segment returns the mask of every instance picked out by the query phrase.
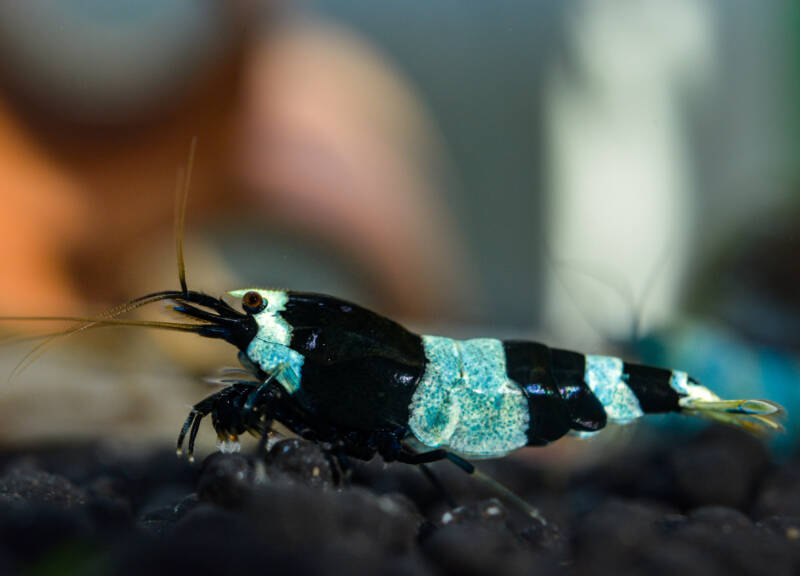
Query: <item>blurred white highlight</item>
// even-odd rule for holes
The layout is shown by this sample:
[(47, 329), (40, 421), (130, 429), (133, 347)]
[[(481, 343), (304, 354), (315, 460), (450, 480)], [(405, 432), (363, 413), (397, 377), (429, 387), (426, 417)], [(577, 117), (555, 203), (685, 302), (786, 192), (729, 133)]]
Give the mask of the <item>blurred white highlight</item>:
[[(713, 25), (708, 5), (695, 0), (626, 2), (603, 0), (581, 3), (569, 21), (567, 41), (575, 68), (555, 68), (547, 93), (548, 145), (551, 160), (548, 244), (555, 262), (548, 281), (544, 320), (555, 335), (583, 343), (599, 341), (604, 337), (631, 338), (633, 312), (639, 300), (644, 300), (643, 329), (653, 328), (671, 317), (676, 310), (683, 278), (690, 262), (695, 192), (692, 188), (691, 157), (687, 157), (685, 111), (687, 88), (699, 88), (713, 66)], [(590, 280), (591, 269), (601, 270), (611, 282)], [(609, 288), (609, 282), (628, 288), (622, 294)]]

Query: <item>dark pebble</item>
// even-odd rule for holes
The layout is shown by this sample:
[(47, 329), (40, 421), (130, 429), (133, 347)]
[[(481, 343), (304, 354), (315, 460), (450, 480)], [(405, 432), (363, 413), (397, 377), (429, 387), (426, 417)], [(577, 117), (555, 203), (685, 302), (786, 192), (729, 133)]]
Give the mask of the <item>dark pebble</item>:
[(560, 552), (564, 546), (558, 527), (551, 523), (544, 524), (538, 519), (530, 517), (513, 507), (509, 508), (497, 498), (492, 498), (461, 506), (441, 513), (436, 519), (436, 525), (441, 529), (459, 525), (477, 526), (500, 534), (504, 538), (517, 542), (532, 550), (542, 550), (554, 553)]
[(386, 495), (378, 496), (359, 487), (339, 492), (324, 491), (299, 485), (281, 483), (263, 486), (254, 496), (253, 501), (248, 504), (246, 515), (256, 530), (268, 540), (281, 541), (284, 546), (297, 549), (305, 548), (312, 543), (320, 549), (327, 549), (333, 546), (354, 556), (369, 555), (381, 550), (397, 554), (410, 552), (414, 547), (418, 531), (423, 519), (416, 512), (412, 504), (400, 496)]
[(251, 461), (239, 454), (230, 454), (216, 453), (208, 457), (203, 463), (197, 483), (196, 492), (199, 500), (211, 502), (223, 507), (231, 507), (240, 506), (250, 494), (255, 478), (255, 469)]
[(783, 542), (768, 531), (757, 525), (737, 510), (721, 507), (714, 507), (696, 510), (690, 515), (687, 523), (672, 535), (674, 539), (694, 548), (709, 558), (714, 558), (717, 569), (729, 574), (758, 575), (767, 572), (772, 575), (788, 575), (793, 572), (794, 560), (792, 552)]
[(225, 574), (271, 573), (270, 568), (288, 569), (287, 563), (277, 563), (262, 549), (238, 514), (209, 504), (199, 504), (182, 517), (172, 530), (156, 538), (136, 538), (116, 551), (114, 561), (119, 574), (137, 576), (144, 574), (190, 574), (198, 576)]
[(21, 563), (32, 562), (39, 559), (52, 550), (94, 540), (95, 532), (89, 515), (82, 509), (70, 509), (53, 503), (31, 503), (25, 506), (15, 505), (0, 507), (0, 542)]
[(458, 575), (503, 574), (525, 574), (536, 570), (536, 566), (532, 564), (530, 557), (514, 538), (479, 524), (455, 524), (440, 528), (422, 543), (423, 552), (440, 573)]
[(610, 499), (588, 513), (575, 519), (572, 531), (572, 547), (576, 556), (597, 561), (603, 559), (629, 556), (638, 549), (658, 541), (661, 529), (660, 522), (664, 517), (674, 512), (662, 504), (642, 501), (629, 501), (617, 499)]
[(510, 512), (508, 508), (497, 499), (488, 499), (446, 511), (438, 517), (436, 529), (430, 531), (422, 541), (422, 548), (425, 554), (440, 572), (447, 574), (482, 574), (495, 572), (505, 574), (549, 573), (557, 569), (557, 553), (560, 549), (560, 540), (556, 528), (528, 517), (520, 524), (519, 516)]
[[(334, 485), (334, 471), (331, 464), (331, 459), (326, 456), (319, 446), (309, 441), (297, 438), (279, 440), (272, 447), (265, 458), (271, 474), (277, 474), (284, 475), (292, 480), (302, 482), (311, 486), (325, 487)], [(336, 476), (345, 475), (347, 471), (336, 469)]]
[(141, 514), (138, 524), (143, 530), (149, 533), (160, 536), (170, 532), (181, 518), (198, 505), (198, 499), (196, 494), (192, 493), (179, 501), (156, 508), (151, 509)]
[(98, 533), (110, 537), (119, 534), (124, 533), (133, 528), (135, 520), (131, 512), (130, 505), (126, 502), (117, 499), (97, 498), (92, 498), (85, 504), (85, 509), (93, 526), (99, 528)]
[(733, 507), (745, 511), (750, 509), (759, 487), (770, 470), (768, 455), (762, 442), (742, 432), (721, 427), (710, 427), (698, 436), (676, 439), (675, 444), (643, 450), (636, 446), (630, 451), (575, 476), (571, 482), (572, 505), (579, 512), (588, 512), (610, 495), (626, 499), (640, 499), (659, 502), (681, 510), (688, 510), (696, 507), (717, 505)]
[(0, 503), (19, 504), (30, 503), (50, 503), (54, 505), (69, 507), (85, 503), (87, 499), (87, 494), (64, 477), (44, 472), (28, 465), (11, 468), (4, 476), (0, 477)]
[(759, 524), (768, 531), (784, 539), (792, 545), (800, 547), (800, 517), (782, 517), (775, 516), (761, 520)]
[(765, 479), (761, 486), (754, 505), (753, 513), (755, 518), (764, 518), (778, 515), (800, 517), (800, 463), (794, 462), (787, 466), (776, 470)]
[(643, 576), (726, 576), (731, 573), (721, 566), (715, 559), (693, 545), (678, 541), (650, 541), (628, 555), (621, 557), (607, 556), (594, 565), (579, 561), (575, 574), (592, 575), (610, 573)]
[(737, 530), (750, 530), (754, 526), (749, 517), (738, 510), (721, 506), (709, 506), (695, 509), (689, 513), (688, 518), (689, 522), (695, 525), (704, 525), (712, 527), (719, 530), (724, 534), (729, 534)]
[(668, 459), (672, 471), (680, 505), (686, 508), (715, 505), (732, 507), (744, 510), (748, 508), (758, 485), (768, 469), (769, 462), (766, 450), (762, 442), (740, 431), (714, 427), (709, 429), (697, 438), (671, 450)]

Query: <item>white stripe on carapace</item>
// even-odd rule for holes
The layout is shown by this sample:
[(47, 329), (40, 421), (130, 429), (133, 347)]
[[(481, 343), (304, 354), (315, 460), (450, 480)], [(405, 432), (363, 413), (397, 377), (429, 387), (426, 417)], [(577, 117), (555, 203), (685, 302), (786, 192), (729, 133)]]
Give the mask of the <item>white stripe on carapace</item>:
[(502, 342), (494, 339), (477, 339), (461, 341), (437, 336), (422, 336), (427, 363), (425, 371), (410, 404), (409, 426), (416, 439), (428, 449), (444, 448), (462, 455), (474, 457), (498, 457), (526, 445), (530, 418), (527, 399), (520, 387), (508, 378), (506, 370), (506, 359)]
[(618, 423), (624, 423), (644, 415), (639, 402), (635, 394), (624, 381), (624, 365), (621, 359), (613, 357), (586, 355), (585, 360), (585, 382), (596, 396), (603, 406), (609, 419)]
[(288, 301), (288, 295), (285, 291), (250, 288), (228, 292), (232, 297), (241, 298), (248, 292), (254, 291), (260, 294), (266, 303), (265, 309), (254, 315), (259, 327), (258, 332), (249, 345), (246, 352), (249, 359), (269, 375), (281, 366), (285, 366), (277, 377), (278, 381), (288, 393), (292, 394), (296, 392), (300, 386), (304, 356), (290, 348), (292, 333), (292, 327), (281, 315)]

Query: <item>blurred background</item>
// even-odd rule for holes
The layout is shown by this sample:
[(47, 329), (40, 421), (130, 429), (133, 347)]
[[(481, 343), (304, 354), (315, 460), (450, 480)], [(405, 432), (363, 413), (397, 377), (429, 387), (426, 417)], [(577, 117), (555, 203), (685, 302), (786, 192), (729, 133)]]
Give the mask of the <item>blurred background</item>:
[[(800, 170), (800, 7), (792, 0), (563, 1), (529, 0), (412, 2), (355, 0), (277, 1), (38, 0), (0, 5), (0, 314), (91, 314), (144, 293), (176, 287), (173, 223), (176, 174), (185, 167), (192, 137), (198, 141), (187, 219), (186, 261), (189, 286), (216, 295), (248, 284), (324, 292), (361, 302), (418, 330), (454, 336), (523, 337), (589, 353), (615, 353), (690, 372), (723, 395), (765, 397), (800, 411)], [(0, 385), (0, 443), (106, 436), (130, 440), (173, 440), (188, 406), (214, 391), (196, 377), (235, 361), (234, 352), (218, 342), (199, 342), (188, 335), (102, 330), (62, 343), (11, 383)], [(26, 348), (3, 346), (0, 367), (6, 375), (23, 356)], [(208, 425), (200, 440), (210, 450), (214, 437)], [(797, 428), (790, 418), (784, 443), (791, 443)]]

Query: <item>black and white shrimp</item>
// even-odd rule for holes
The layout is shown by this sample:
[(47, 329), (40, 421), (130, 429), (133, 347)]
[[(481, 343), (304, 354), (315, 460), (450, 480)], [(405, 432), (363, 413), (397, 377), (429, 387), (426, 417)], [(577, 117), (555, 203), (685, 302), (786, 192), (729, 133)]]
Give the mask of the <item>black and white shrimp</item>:
[[(187, 288), (182, 255), (182, 226), (178, 225), (178, 263), (181, 288), (145, 295), (69, 331), (74, 333), (94, 325), (136, 325), (184, 331), (226, 341), (238, 349), (238, 357), (248, 377), (230, 382), (225, 388), (194, 405), (180, 432), (177, 444), (179, 455), (188, 436), (187, 454), (191, 457), (201, 421), (209, 414), (220, 442), (226, 446), (248, 432), (260, 438), (262, 449), (275, 421), (302, 437), (329, 446), (337, 457), (369, 460), (378, 454), (384, 461), (420, 464), (446, 459), (479, 476), (470, 459), (499, 458), (524, 447), (548, 445), (569, 433), (598, 433), (608, 422), (627, 423), (651, 413), (676, 412), (720, 421), (756, 433), (780, 430), (781, 406), (765, 400), (723, 400), (684, 372), (630, 363), (616, 357), (582, 354), (528, 341), (481, 338), (463, 340), (414, 333), (389, 318), (333, 296), (262, 288), (239, 289), (227, 293), (241, 302), (241, 311), (220, 298)], [(167, 300), (188, 322), (140, 322), (117, 319), (120, 314), (150, 303)]]
[(595, 433), (611, 422), (623, 424), (650, 413), (678, 412), (717, 420), (755, 432), (778, 429), (779, 405), (763, 400), (723, 400), (686, 373), (625, 362), (615, 357), (582, 354), (527, 341), (484, 338), (464, 340), (415, 334), (394, 321), (355, 304), (327, 295), (251, 288), (228, 293), (242, 302), (242, 313), (221, 300), (191, 291), (173, 293), (176, 311), (206, 323), (196, 329), (201, 335), (223, 339), (239, 348), (239, 359), (254, 381), (235, 383), (196, 405), (179, 439), (179, 450), (188, 431), (190, 453), (200, 420), (209, 413), (220, 440), (229, 440), (245, 432), (264, 434), (275, 419), (297, 434), (340, 447), (345, 454), (366, 460), (377, 454), (385, 460), (418, 464), (446, 458), (499, 458), (523, 447), (547, 445), (570, 432)]

